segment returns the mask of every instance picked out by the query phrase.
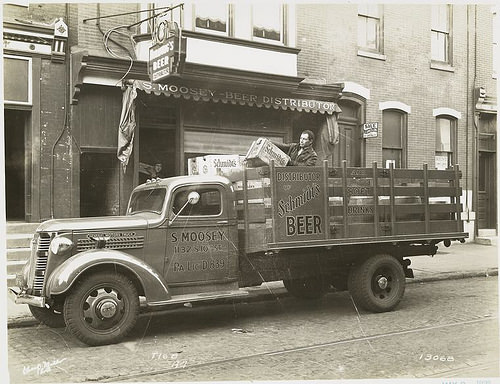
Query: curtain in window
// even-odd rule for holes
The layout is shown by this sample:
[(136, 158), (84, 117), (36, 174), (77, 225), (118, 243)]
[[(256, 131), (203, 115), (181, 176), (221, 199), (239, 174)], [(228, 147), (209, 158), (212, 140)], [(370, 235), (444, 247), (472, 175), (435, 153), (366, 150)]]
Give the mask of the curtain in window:
[(228, 13), (226, 4), (214, 2), (208, 2), (204, 3), (200, 2), (196, 4), (195, 8), (196, 16), (196, 27), (201, 28), (222, 32), (227, 32), (227, 21)]
[(262, 4), (254, 4), (252, 9), (253, 31), (253, 36), (272, 40), (281, 41), (281, 6), (277, 4), (276, 5)]

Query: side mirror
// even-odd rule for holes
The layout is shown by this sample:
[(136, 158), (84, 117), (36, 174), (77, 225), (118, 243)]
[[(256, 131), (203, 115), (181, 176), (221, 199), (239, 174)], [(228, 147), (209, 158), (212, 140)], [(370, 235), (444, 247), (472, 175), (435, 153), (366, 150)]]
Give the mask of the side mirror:
[(188, 194), (188, 200), (189, 204), (194, 205), (198, 203), (200, 199), (200, 196), (198, 192), (194, 191), (193, 191)]

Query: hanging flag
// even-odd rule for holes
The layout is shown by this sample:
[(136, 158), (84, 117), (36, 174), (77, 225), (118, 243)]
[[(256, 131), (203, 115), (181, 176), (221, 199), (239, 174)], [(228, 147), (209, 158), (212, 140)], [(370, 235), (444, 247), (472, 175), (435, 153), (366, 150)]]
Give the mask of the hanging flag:
[(333, 154), (335, 145), (339, 143), (339, 137), (338, 114), (342, 111), (336, 104), (336, 108), (334, 113), (330, 115), (325, 115), (325, 121), (321, 126), (315, 148), (318, 155), (318, 162), (325, 160)]
[(118, 135), (118, 145), (117, 156), (122, 164), (123, 170), (125, 173), (133, 148), (133, 143), (136, 125), (135, 112), (135, 99), (137, 96), (137, 92), (135, 86), (127, 86), (123, 93), (122, 106)]

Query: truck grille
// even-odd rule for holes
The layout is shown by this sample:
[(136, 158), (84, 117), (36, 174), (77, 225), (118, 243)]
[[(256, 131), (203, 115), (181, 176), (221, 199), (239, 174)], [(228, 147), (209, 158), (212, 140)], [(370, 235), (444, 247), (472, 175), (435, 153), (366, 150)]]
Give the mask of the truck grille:
[(35, 252), (33, 284), (33, 295), (41, 295), (44, 287), (44, 283), (46, 270), (47, 266), (49, 249), (51, 240), (49, 233), (40, 233), (35, 239), (34, 250)]

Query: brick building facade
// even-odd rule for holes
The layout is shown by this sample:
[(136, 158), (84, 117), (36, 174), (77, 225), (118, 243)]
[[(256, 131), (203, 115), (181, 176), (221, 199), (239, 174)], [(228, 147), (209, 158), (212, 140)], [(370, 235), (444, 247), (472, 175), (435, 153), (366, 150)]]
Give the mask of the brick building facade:
[[(464, 207), (478, 216), (468, 228), (496, 228), (496, 120), (496, 75), (493, 63), (493, 22), (496, 12), (490, 5), (452, 5), (438, 10), (429, 5), (390, 5), (366, 7), (348, 4), (289, 4), (269, 9), (269, 17), (262, 19), (251, 5), (235, 4), (223, 9), (201, 10), (195, 3), (173, 10), (171, 20), (176, 21), (187, 40), (186, 66), (175, 92), (150, 92), (147, 65), (152, 28), (147, 22), (125, 29), (147, 15), (147, 4), (34, 4), (27, 7), (4, 5), (4, 61), (4, 76), (23, 75), (23, 67), (14, 59), (29, 59), (31, 81), (26, 81), (33, 98), (26, 101), (18, 93), (6, 89), (5, 106), (6, 155), (7, 197), (7, 219), (38, 221), (51, 217), (123, 214), (130, 190), (144, 179), (141, 164), (164, 163), (164, 176), (185, 174), (189, 157), (211, 153), (242, 153), (254, 137), (265, 136), (284, 141), (294, 140), (305, 127), (320, 133), (326, 111), (252, 103), (250, 97), (315, 101), (339, 104), (340, 141), (329, 162), (336, 166), (344, 159), (352, 166), (390, 165), (419, 168), (426, 162), (433, 169), (458, 164), (463, 173)], [(137, 128), (132, 156), (124, 173), (116, 157), (118, 128), (122, 106), (123, 80), (143, 82), (136, 100)], [(60, 17), (68, 28), (67, 38), (58, 36), (53, 23)], [(59, 39), (66, 44), (64, 59), (52, 48)], [(224, 93), (225, 97), (202, 97), (203, 91), (214, 89)], [(377, 127), (376, 133), (363, 138), (365, 122)], [(436, 145), (438, 128), (442, 147)], [(9, 100), (10, 93), (21, 100)], [(233, 99), (239, 91), (242, 100)], [(278, 22), (272, 21), (273, 9)]]

